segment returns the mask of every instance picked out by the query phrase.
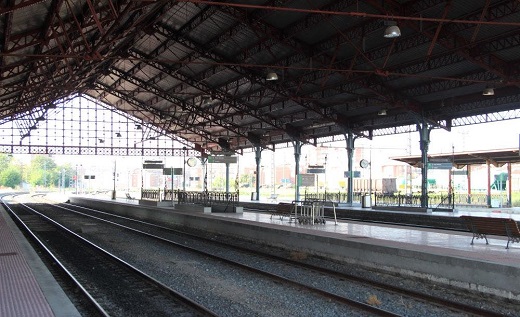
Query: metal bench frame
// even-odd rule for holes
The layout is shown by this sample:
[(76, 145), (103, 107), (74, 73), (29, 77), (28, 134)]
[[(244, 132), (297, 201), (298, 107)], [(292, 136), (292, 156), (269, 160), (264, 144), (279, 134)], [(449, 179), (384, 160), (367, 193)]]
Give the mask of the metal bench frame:
[(472, 246), (475, 239), (485, 239), (487, 244), (489, 244), (487, 235), (504, 236), (508, 238), (506, 249), (508, 249), (510, 243), (520, 243), (520, 231), (517, 223), (514, 219), (506, 218), (477, 217), (474, 216), (463, 216), (459, 217), (465, 222), (469, 230), (473, 233), (473, 237), (471, 241)]
[(291, 220), (291, 216), (294, 209), (294, 204), (290, 203), (278, 203), (275, 209), (271, 212), (271, 216), (270, 218), (271, 220), (273, 216), (279, 216), (281, 221), (282, 220), (284, 216), (289, 217)]

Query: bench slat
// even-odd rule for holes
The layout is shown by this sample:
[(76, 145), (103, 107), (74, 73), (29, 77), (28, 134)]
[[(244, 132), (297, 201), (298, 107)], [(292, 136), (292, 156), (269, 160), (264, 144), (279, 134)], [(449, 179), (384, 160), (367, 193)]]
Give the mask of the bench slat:
[(290, 203), (278, 203), (275, 209), (271, 213), (271, 220), (273, 216), (279, 216), (281, 221), (282, 220), (284, 216), (290, 217), (292, 212), (294, 209), (294, 205)]
[(471, 244), (473, 244), (474, 239), (485, 239), (487, 245), (488, 243), (487, 235), (504, 236), (508, 237), (506, 248), (507, 249), (510, 243), (520, 242), (520, 231), (517, 223), (514, 219), (506, 218), (477, 217), (473, 216), (461, 216), (469, 230), (473, 233)]

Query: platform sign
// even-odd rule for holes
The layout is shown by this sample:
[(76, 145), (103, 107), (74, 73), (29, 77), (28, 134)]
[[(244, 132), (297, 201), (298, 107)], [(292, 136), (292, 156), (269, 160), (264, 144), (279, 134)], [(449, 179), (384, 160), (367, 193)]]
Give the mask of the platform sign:
[(307, 173), (310, 174), (320, 174), (325, 173), (325, 169), (323, 165), (309, 165), (307, 169)]
[(291, 179), (289, 178), (282, 178), (281, 181), (282, 184), (291, 184)]
[(209, 156), (208, 159), (208, 163), (231, 163), (229, 164), (237, 163), (237, 156)]
[[(352, 171), (353, 177), (354, 178), (360, 178), (361, 176), (361, 171)], [(350, 174), (349, 171), (344, 171), (344, 178), (350, 178)]]
[(468, 175), (468, 171), (466, 170), (453, 170), (452, 173), (452, 175)]
[(164, 168), (163, 171), (163, 175), (166, 175), (171, 176), (173, 171), (173, 175), (183, 175), (183, 168)]
[(314, 186), (315, 184), (315, 174), (299, 174), (298, 177), (299, 186)]
[(146, 161), (143, 165), (143, 169), (162, 169), (164, 168), (164, 164), (154, 163), (146, 163)]
[(428, 166), (428, 169), (444, 169), (446, 170), (451, 169), (453, 168), (453, 164), (450, 162), (429, 162), (427, 166)]

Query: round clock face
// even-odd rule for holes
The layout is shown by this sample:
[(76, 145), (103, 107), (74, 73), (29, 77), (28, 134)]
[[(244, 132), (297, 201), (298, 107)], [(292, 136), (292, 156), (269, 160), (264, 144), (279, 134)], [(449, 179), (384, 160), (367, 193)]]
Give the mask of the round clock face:
[(193, 167), (197, 164), (197, 159), (193, 157), (192, 157), (188, 159), (187, 162), (188, 166)]
[(369, 163), (366, 159), (362, 159), (360, 162), (360, 166), (363, 168), (365, 168), (369, 166)]

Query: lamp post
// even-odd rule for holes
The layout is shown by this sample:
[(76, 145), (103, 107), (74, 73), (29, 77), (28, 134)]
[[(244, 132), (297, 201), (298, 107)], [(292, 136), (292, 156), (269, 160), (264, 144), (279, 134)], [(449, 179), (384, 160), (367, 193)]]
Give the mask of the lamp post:
[(78, 192), (78, 184), (79, 180), (78, 173), (78, 166), (76, 163), (76, 170), (75, 177), (76, 175), (75, 179), (76, 177), (75, 182), (75, 193), (77, 196)]
[(116, 198), (116, 178), (117, 164), (117, 160), (114, 160), (114, 164), (113, 179), (113, 185), (112, 200), (115, 200)]
[(324, 187), (325, 193), (325, 198), (327, 195), (327, 169), (326, 171), (327, 161), (328, 158), (327, 153), (324, 158), (324, 175), (325, 183)]
[(183, 190), (185, 193), (186, 189), (186, 152), (187, 148), (185, 147), (183, 147)]

